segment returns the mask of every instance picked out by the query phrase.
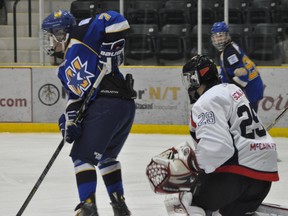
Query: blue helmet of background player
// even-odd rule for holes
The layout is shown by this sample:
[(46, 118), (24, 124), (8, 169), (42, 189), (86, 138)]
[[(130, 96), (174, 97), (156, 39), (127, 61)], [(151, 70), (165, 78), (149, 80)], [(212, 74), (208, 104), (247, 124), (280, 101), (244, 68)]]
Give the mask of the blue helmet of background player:
[(74, 26), (76, 25), (76, 21), (74, 16), (68, 11), (64, 10), (58, 10), (52, 13), (43, 20), (41, 28), (42, 30), (43, 49), (48, 55), (53, 56), (62, 57), (65, 49), (65, 44), (67, 41), (69, 37), (69, 33)]
[(203, 91), (205, 91), (217, 84), (220, 83), (220, 79), (217, 68), (214, 62), (208, 56), (202, 55), (197, 55), (192, 58), (183, 66), (182, 73), (182, 78), (184, 85), (188, 92), (190, 99), (190, 103), (194, 103), (197, 101), (200, 96), (198, 92), (197, 91), (199, 87), (203, 84)]
[(211, 30), (211, 37), (212, 43), (215, 48), (220, 51), (223, 51), (225, 47), (231, 40), (229, 33), (229, 26), (224, 22), (215, 22), (212, 27)]

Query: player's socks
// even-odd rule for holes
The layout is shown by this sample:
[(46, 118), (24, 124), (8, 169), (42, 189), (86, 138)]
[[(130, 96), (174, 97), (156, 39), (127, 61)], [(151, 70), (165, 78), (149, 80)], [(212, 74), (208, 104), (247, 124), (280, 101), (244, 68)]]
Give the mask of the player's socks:
[(121, 166), (120, 162), (115, 160), (116, 159), (110, 159), (99, 165), (98, 167), (103, 178), (108, 193), (110, 197), (112, 207), (114, 212), (114, 216), (130, 216), (131, 214), (125, 202), (123, 185), (122, 183)]

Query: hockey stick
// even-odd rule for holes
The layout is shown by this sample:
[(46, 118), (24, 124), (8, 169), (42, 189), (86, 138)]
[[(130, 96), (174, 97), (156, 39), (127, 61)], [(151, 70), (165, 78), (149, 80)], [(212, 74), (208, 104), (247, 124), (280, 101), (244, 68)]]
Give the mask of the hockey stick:
[(266, 129), (268, 132), (279, 120), (279, 119), (283, 117), (283, 116), (286, 112), (288, 108), (288, 105), (275, 119)]
[[(59, 154), (65, 143), (64, 137), (52, 156), (49, 162), (48, 163), (32, 189), (30, 193), (21, 207), (16, 216), (21, 216), (29, 203), (34, 195), (38, 189), (40, 185), (44, 179), (46, 175), (52, 166), (54, 162)], [(99, 85), (103, 78), (105, 74), (104, 70), (102, 70), (96, 80), (92, 87), (87, 96), (83, 102), (81, 106), (74, 122), (78, 122), (82, 117), (84, 112), (85, 111), (88, 104), (95, 91)]]
[[(273, 126), (274, 128), (274, 126), (280, 119), (281, 118), (283, 117), (288, 108), (288, 105), (274, 120), (266, 129), (266, 131), (269, 131)], [(280, 162), (282, 161), (280, 160), (279, 157), (278, 155), (277, 161)]]

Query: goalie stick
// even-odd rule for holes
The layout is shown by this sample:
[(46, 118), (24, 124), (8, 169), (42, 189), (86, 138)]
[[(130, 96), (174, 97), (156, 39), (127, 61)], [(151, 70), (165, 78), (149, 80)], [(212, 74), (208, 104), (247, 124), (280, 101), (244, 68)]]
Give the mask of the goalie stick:
[[(38, 189), (40, 185), (44, 179), (46, 175), (52, 166), (54, 162), (59, 154), (65, 143), (65, 142), (64, 138), (63, 138), (45, 168), (35, 184), (28, 196), (21, 207), (16, 216), (21, 216), (29, 203)], [(83, 114), (95, 91), (99, 85), (105, 75), (105, 70), (102, 69), (102, 70), (96, 80), (88, 94), (81, 106), (74, 122), (78, 122), (83, 116)]]

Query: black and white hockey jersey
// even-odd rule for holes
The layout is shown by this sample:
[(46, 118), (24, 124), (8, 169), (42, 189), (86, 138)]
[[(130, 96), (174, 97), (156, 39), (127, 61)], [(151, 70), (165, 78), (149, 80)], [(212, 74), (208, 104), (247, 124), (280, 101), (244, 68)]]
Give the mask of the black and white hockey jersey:
[(268, 181), (275, 181), (279, 180), (277, 165), (277, 158), (276, 145), (272, 138), (266, 130), (257, 115), (250, 106), (249, 102), (244, 93), (240, 88), (233, 84), (219, 84), (206, 91), (196, 102), (192, 107), (191, 114), (191, 129), (195, 134), (197, 142), (195, 152), (199, 167), (207, 173), (216, 172), (223, 172), (234, 173), (256, 179)]

